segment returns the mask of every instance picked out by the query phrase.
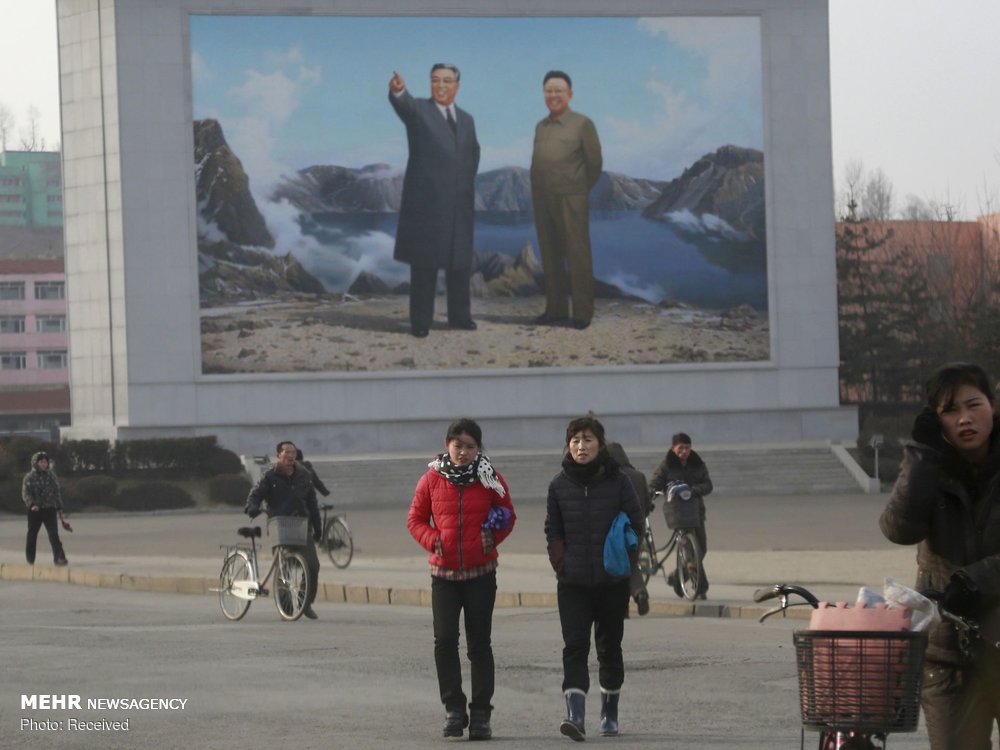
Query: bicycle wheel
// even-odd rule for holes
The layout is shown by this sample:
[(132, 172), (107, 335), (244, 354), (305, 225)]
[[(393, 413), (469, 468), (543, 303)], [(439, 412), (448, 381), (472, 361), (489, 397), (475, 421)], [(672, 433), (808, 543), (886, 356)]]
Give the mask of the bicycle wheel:
[(308, 573), (305, 560), (301, 553), (287, 550), (283, 550), (278, 553), (278, 558), (274, 573), (274, 596), (275, 604), (280, 616), (285, 620), (292, 621), (297, 620), (302, 614), (308, 599), (309, 587)]
[(251, 565), (246, 555), (240, 552), (233, 552), (224, 561), (220, 575), (219, 588), (219, 598), (220, 606), (225, 617), (230, 620), (236, 621), (243, 617), (251, 604), (251, 600), (239, 597), (232, 592), (233, 583), (253, 580)]
[(638, 558), (637, 563), (639, 571), (642, 575), (643, 583), (647, 584), (651, 575), (653, 564), (653, 559), (651, 551), (651, 544), (649, 535), (643, 535), (639, 541), (637, 552)]
[(702, 579), (699, 544), (692, 531), (683, 532), (678, 542), (676, 559), (677, 565), (677, 580), (684, 597), (689, 600), (694, 600), (698, 594)]
[(353, 556), (353, 541), (351, 532), (345, 520), (340, 517), (336, 517), (327, 524), (324, 536), (328, 555), (332, 563), (337, 567), (343, 569), (349, 565)]

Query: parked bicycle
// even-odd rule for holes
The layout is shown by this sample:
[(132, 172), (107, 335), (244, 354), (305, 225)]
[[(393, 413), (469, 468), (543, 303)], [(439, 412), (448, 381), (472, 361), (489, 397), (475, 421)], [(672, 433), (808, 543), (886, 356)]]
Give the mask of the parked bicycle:
[[(675, 571), (678, 590), (687, 600), (694, 600), (698, 595), (702, 581), (701, 550), (695, 531), (700, 521), (700, 513), (697, 498), (688, 485), (682, 482), (673, 482), (667, 485), (665, 493), (656, 493), (650, 505), (650, 514), (646, 517), (638, 548), (638, 566), (645, 583), (658, 572), (662, 572), (670, 586), (669, 573), (671, 566)], [(652, 530), (650, 519), (657, 497), (663, 498), (665, 519), (672, 532), (670, 539), (663, 547), (657, 547)], [(675, 563), (670, 566), (670, 557), (676, 551)]]
[[(793, 633), (798, 671), (802, 720), (801, 748), (805, 749), (805, 729), (819, 732), (818, 750), (884, 750), (890, 732), (916, 732), (919, 717), (923, 662), (927, 643), (926, 633), (903, 630), (881, 631), (863, 630), (800, 630)], [(777, 584), (755, 592), (753, 598), (756, 603), (778, 598), (778, 606), (764, 613), (759, 622), (796, 606), (819, 607), (819, 601), (810, 591), (796, 585)], [(957, 627), (964, 649), (978, 637), (978, 625), (973, 621), (950, 613), (938, 606), (938, 614)], [(938, 598), (932, 592), (925, 594), (932, 599)], [(802, 601), (791, 600), (792, 595)]]
[(323, 514), (322, 523), (323, 532), (321, 540), (316, 545), (326, 551), (332, 563), (337, 567), (343, 569), (349, 565), (353, 556), (353, 538), (345, 517), (337, 514), (329, 515), (334, 506), (330, 504), (322, 504), (321, 509)]
[(268, 536), (274, 530), (275, 540), (271, 565), (263, 579), (259, 575), (257, 541), (261, 536), (261, 527), (240, 527), (237, 533), (242, 537), (249, 540), (251, 544), (221, 545), (226, 550), (220, 575), (219, 596), (220, 606), (226, 618), (235, 621), (243, 617), (254, 600), (270, 593), (266, 586), (273, 576), (274, 589), (273, 598), (279, 614), (284, 620), (295, 621), (301, 616), (308, 600), (309, 582), (305, 557), (294, 547), (306, 545), (308, 533), (308, 518), (293, 516), (276, 516), (268, 519)]

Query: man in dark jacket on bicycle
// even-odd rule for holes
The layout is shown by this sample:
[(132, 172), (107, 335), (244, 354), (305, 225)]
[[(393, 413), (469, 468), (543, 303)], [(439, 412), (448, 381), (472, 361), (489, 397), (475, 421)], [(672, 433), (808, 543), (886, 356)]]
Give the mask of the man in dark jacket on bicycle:
[(303, 613), (308, 618), (316, 620), (317, 616), (312, 607), (318, 587), (319, 561), (313, 541), (321, 540), (322, 528), (312, 473), (296, 461), (297, 449), (291, 441), (283, 441), (277, 444), (276, 465), (265, 472), (248, 495), (245, 511), (251, 519), (261, 514), (261, 505), (265, 503), (268, 517), (279, 516), (308, 517), (313, 537), (305, 546), (298, 548), (302, 553), (308, 567), (309, 589)]
[[(701, 521), (695, 532), (700, 549), (702, 566), (701, 583), (698, 598), (705, 599), (709, 584), (703, 563), (707, 548), (707, 537), (705, 529), (705, 507), (703, 498), (712, 492), (713, 486), (705, 461), (692, 449), (692, 441), (688, 434), (680, 432), (673, 435), (671, 448), (654, 472), (649, 488), (651, 493), (663, 493), (671, 482), (685, 482), (698, 498)], [(678, 596), (684, 596), (674, 572), (667, 577)]]

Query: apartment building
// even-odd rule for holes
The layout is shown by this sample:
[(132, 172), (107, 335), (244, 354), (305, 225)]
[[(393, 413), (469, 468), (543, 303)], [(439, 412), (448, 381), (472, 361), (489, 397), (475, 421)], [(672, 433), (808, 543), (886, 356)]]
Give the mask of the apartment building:
[[(64, 264), (61, 257), (14, 258), (0, 256), (0, 433), (29, 433), (51, 438), (57, 437), (59, 426), (68, 424), (70, 416), (67, 315)], [(26, 244), (25, 233), (0, 228), (0, 250), (10, 250), (11, 239), (16, 248)], [(40, 255), (54, 243), (52, 232), (43, 232), (32, 245)]]
[(63, 227), (63, 206), (61, 170), (61, 157), (59, 152), (26, 151), (0, 151), (0, 226), (14, 226), (38, 228)]

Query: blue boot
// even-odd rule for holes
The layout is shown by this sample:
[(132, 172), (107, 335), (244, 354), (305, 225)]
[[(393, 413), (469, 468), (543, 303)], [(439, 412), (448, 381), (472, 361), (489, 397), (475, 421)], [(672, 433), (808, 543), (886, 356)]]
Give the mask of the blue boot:
[(582, 690), (573, 688), (564, 692), (567, 709), (567, 717), (562, 722), (560, 728), (561, 733), (576, 741), (585, 741), (585, 717), (586, 695)]
[(602, 688), (601, 693), (601, 715), (600, 732), (601, 736), (615, 736), (619, 735), (618, 716), (619, 691), (606, 691)]

